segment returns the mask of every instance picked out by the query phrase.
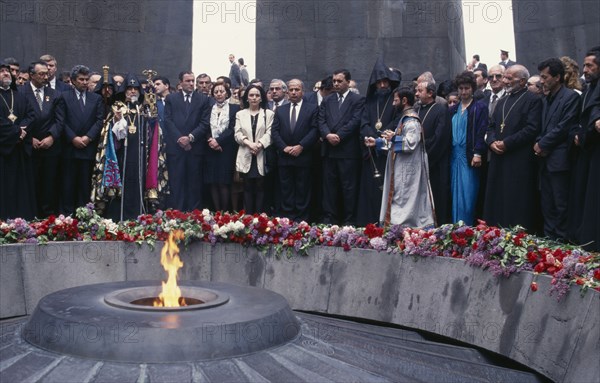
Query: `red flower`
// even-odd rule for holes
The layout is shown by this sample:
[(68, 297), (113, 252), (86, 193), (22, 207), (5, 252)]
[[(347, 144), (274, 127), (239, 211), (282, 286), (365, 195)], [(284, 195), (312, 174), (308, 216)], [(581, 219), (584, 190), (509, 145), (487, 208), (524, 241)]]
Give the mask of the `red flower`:
[(377, 226), (371, 223), (369, 224), (367, 224), (367, 225), (364, 232), (366, 236), (370, 239), (377, 237), (381, 237), (383, 235), (384, 229)]
[(538, 286), (537, 282), (532, 282), (530, 286), (531, 290), (534, 292), (536, 292), (538, 290)]
[(532, 252), (528, 252), (527, 255), (528, 261), (531, 263), (536, 263), (538, 260), (537, 254), (531, 251)]
[(546, 268), (546, 266), (544, 262), (540, 262), (534, 267), (534, 271), (538, 273), (539, 273), (543, 272)]
[(596, 269), (595, 269), (593, 273), (593, 276), (595, 279), (600, 281), (600, 268)]

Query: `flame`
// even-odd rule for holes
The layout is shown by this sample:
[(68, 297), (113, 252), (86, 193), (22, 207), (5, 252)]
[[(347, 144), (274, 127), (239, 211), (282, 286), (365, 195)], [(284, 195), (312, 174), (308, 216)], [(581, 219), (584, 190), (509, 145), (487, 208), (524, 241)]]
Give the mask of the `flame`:
[(177, 283), (177, 272), (183, 265), (183, 263), (179, 257), (179, 250), (176, 241), (183, 239), (183, 231), (179, 230), (170, 232), (169, 237), (161, 251), (161, 264), (168, 274), (168, 278), (166, 282), (162, 281), (162, 291), (154, 302), (154, 307), (175, 307), (186, 306), (185, 300), (181, 296), (181, 291)]

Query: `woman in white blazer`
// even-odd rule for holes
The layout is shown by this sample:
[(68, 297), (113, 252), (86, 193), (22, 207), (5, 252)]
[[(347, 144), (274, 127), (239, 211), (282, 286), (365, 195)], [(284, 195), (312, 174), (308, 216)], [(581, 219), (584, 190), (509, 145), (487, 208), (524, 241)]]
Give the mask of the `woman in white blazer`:
[(244, 184), (244, 208), (247, 214), (263, 213), (264, 199), (264, 177), (267, 172), (265, 168), (265, 150), (271, 143), (271, 128), (275, 114), (266, 108), (267, 104), (266, 94), (260, 86), (250, 85), (246, 90), (242, 98), (243, 109), (236, 113), (235, 139), (239, 146), (236, 161), (236, 170), (241, 173)]

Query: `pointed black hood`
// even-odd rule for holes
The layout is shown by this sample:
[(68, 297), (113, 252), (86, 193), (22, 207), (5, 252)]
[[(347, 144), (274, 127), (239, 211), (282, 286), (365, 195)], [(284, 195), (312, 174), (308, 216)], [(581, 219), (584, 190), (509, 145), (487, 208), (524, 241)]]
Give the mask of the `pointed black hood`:
[(376, 89), (376, 81), (386, 78), (390, 81), (390, 89), (393, 90), (399, 86), (401, 79), (401, 75), (399, 71), (393, 71), (388, 67), (384, 64), (382, 56), (379, 56), (373, 68), (369, 81), (369, 85), (367, 91), (367, 97), (368, 97), (374, 94)]

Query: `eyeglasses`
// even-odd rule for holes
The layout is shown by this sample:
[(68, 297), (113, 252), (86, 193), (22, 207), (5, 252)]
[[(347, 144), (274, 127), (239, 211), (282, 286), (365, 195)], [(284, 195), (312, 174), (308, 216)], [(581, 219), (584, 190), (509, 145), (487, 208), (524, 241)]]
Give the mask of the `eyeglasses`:
[(503, 75), (501, 74), (492, 74), (494, 75), (489, 75), (490, 78), (497, 79), (502, 79)]
[(277, 91), (283, 89), (280, 87), (270, 87), (269, 90), (273, 91)]

